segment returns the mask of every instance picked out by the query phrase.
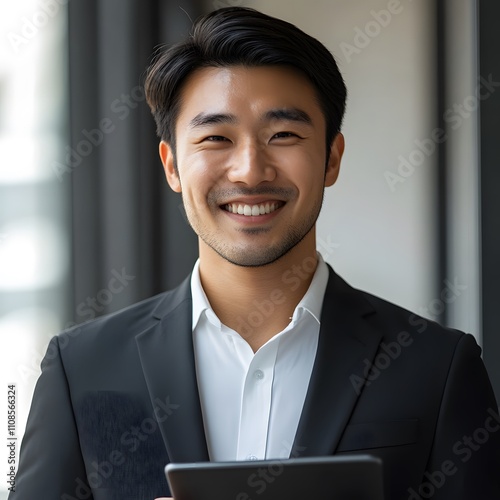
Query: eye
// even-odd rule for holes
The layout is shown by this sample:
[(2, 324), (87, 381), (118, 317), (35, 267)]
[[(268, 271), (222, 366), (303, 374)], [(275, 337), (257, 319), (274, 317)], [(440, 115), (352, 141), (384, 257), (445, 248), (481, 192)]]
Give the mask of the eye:
[(272, 137), (275, 138), (283, 138), (298, 137), (297, 135), (291, 132), (278, 132)]
[(204, 139), (204, 140), (212, 142), (218, 142), (227, 141), (228, 139), (222, 136), (218, 136), (214, 135), (215, 136), (209, 136)]

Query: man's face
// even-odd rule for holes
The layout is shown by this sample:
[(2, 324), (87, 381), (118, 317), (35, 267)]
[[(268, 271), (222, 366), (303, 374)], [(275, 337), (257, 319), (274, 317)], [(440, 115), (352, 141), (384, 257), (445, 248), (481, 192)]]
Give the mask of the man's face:
[(164, 164), (168, 182), (174, 191), (181, 192), (188, 220), (200, 239), (200, 251), (214, 251), (228, 261), (241, 266), (260, 266), (272, 263), (299, 244), (314, 243), (314, 226), (320, 211), (325, 186), (333, 185), (337, 177), (343, 148), (343, 137), (339, 134), (333, 144), (329, 160), (326, 165), (325, 134), (325, 120), (312, 86), (307, 79), (295, 70), (283, 67), (252, 67), (235, 66), (222, 68), (200, 68), (189, 77), (181, 92), (181, 106), (176, 125), (176, 153), (164, 141), (160, 145), (160, 155)]

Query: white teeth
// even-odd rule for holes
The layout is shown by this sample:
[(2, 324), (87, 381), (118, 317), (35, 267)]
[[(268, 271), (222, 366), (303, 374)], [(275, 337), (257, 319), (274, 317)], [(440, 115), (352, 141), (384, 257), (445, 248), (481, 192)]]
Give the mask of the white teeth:
[(279, 207), (279, 203), (275, 202), (268, 202), (264, 204), (252, 205), (245, 205), (233, 203), (225, 206), (226, 210), (232, 213), (237, 214), (248, 216), (257, 216), (261, 215), (268, 214), (274, 211)]

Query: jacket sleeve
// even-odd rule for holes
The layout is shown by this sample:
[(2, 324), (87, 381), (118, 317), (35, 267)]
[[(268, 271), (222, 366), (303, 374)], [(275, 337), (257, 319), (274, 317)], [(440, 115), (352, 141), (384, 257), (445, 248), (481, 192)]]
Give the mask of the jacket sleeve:
[(9, 500), (71, 500), (78, 498), (93, 499), (88, 483), (72, 407), (70, 390), (61, 358), (59, 338), (55, 336), (49, 344), (46, 354), (42, 362), (42, 372), (36, 386), (28, 419), (27, 425), (20, 452), (20, 460), (15, 482), (15, 490), (10, 493)]
[(444, 390), (432, 449), (427, 468), (418, 491), (409, 493), (409, 498), (432, 498), (436, 500), (500, 500), (500, 417), (494, 394), (485, 368), (480, 356), (481, 350), (471, 335), (463, 335), (458, 342), (453, 358)]

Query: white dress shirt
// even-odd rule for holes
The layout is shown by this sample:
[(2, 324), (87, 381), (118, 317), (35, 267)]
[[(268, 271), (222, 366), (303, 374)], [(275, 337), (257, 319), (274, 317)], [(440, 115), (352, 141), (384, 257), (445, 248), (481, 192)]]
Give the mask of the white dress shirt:
[[(319, 262), (308, 291), (296, 307), (289, 325), (254, 353), (248, 343), (235, 331), (222, 324), (212, 309), (201, 285), (199, 273), (199, 261), (195, 264), (191, 280), (193, 307), (192, 325), (197, 378), (210, 461), (251, 460), (289, 457), (303, 406), (317, 350), (321, 310), (329, 273), (323, 258), (318, 254)], [(266, 307), (256, 306), (248, 321), (255, 324), (272, 314), (272, 300)], [(283, 295), (297, 284), (297, 279), (286, 279), (280, 288)]]

